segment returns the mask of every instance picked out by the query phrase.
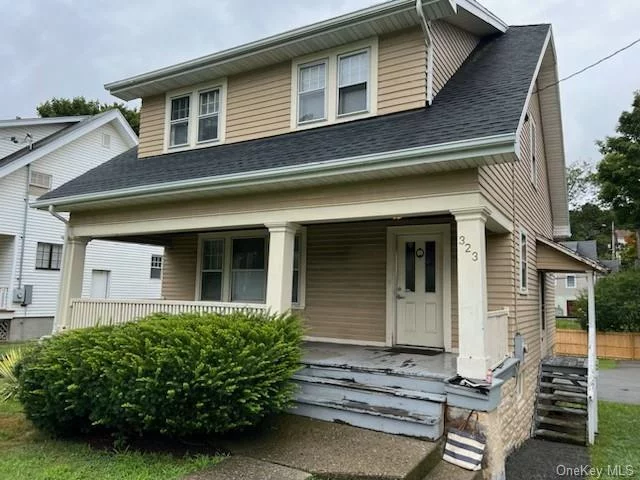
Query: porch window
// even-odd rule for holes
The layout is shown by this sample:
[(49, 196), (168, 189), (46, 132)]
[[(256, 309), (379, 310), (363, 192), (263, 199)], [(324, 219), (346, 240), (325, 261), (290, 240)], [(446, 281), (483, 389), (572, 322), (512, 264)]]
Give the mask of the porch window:
[[(227, 301), (245, 303), (264, 303), (266, 299), (266, 292), (269, 237), (260, 231), (247, 231), (216, 235), (212, 238), (203, 238), (200, 245), (200, 262), (199, 299), (205, 301)], [(294, 243), (293, 276), (292, 303), (299, 307), (304, 300), (303, 290), (304, 286), (304, 235), (300, 233), (295, 236)]]
[(566, 278), (566, 288), (576, 288), (576, 276), (574, 275), (567, 275)]
[(528, 290), (528, 274), (527, 251), (527, 234), (524, 230), (520, 230), (520, 251), (519, 258), (520, 276), (519, 283), (520, 281), (519, 289), (521, 294), (526, 294)]
[(155, 255), (151, 255), (150, 278), (153, 279), (161, 279), (163, 255)]
[(365, 51), (340, 56), (338, 60), (338, 115), (345, 115), (367, 111), (368, 105), (369, 52)]

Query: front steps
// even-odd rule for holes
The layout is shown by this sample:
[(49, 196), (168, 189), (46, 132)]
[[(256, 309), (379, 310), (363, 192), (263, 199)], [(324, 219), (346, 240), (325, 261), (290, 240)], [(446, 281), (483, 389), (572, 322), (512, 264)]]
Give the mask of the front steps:
[(299, 386), (295, 400), (296, 404), (291, 413), (321, 420), (330, 421), (383, 432), (435, 440), (441, 438), (444, 432), (444, 406), (446, 399), (443, 380), (437, 377), (395, 373), (373, 368), (355, 368), (347, 366), (329, 366), (307, 363), (294, 377), (294, 382)]
[(587, 404), (587, 371), (586, 360), (569, 357), (553, 357), (544, 359), (541, 363), (533, 431), (534, 437), (569, 443), (579, 444), (583, 445), (587, 443), (587, 423), (588, 419)]

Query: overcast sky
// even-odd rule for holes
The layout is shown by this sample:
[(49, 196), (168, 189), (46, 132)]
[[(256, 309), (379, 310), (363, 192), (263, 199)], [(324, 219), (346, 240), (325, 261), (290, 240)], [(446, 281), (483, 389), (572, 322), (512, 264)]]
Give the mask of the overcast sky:
[[(66, 97), (81, 95), (106, 101), (116, 100), (104, 91), (102, 84), (230, 47), (377, 3), (377, 0), (272, 0), (268, 2), (253, 0), (158, 0), (150, 1), (120, 0), (0, 0), (0, 119), (35, 116), (35, 105), (53, 96)], [(640, 3), (636, 0), (609, 0), (605, 2), (592, 0), (482, 0), (483, 4), (509, 24), (553, 23), (560, 74), (564, 77), (640, 37)], [(567, 161), (585, 160), (595, 162), (600, 157), (593, 142), (613, 132), (620, 112), (630, 107), (633, 91), (640, 88), (640, 44), (599, 66), (562, 84), (561, 89)]]

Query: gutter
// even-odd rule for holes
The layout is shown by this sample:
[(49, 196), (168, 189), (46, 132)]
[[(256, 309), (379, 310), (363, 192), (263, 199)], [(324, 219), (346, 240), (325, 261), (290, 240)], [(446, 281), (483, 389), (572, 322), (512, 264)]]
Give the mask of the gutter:
[(152, 185), (145, 185), (115, 190), (69, 196), (49, 199), (45, 198), (31, 203), (32, 207), (43, 209), (52, 206), (70, 205), (128, 197), (148, 198), (175, 192), (184, 193), (207, 190), (212, 191), (273, 183), (367, 172), (373, 172), (387, 169), (450, 161), (456, 159), (515, 153), (515, 133), (498, 135), (380, 153), (319, 162), (309, 164), (275, 168), (251, 172), (243, 172), (218, 176), (175, 181)]
[(427, 51), (427, 88), (426, 95), (427, 105), (430, 106), (433, 100), (433, 54), (434, 50), (433, 45), (433, 39), (431, 31), (431, 23), (425, 16), (423, 8), (422, 0), (416, 0), (416, 9), (425, 38), (425, 43)]

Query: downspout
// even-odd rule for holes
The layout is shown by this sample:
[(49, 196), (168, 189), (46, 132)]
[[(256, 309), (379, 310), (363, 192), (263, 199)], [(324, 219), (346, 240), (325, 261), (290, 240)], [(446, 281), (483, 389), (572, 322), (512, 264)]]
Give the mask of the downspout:
[(49, 213), (57, 219), (64, 223), (66, 225), (70, 224), (68, 223), (70, 222), (56, 211), (54, 206), (53, 205), (49, 205), (48, 210)]
[(416, 0), (416, 9), (424, 35), (427, 54), (427, 60), (426, 73), (427, 77), (426, 96), (427, 105), (430, 106), (433, 100), (433, 58), (434, 54), (433, 49), (433, 39), (431, 29), (431, 21), (427, 20), (422, 5), (422, 0)]

